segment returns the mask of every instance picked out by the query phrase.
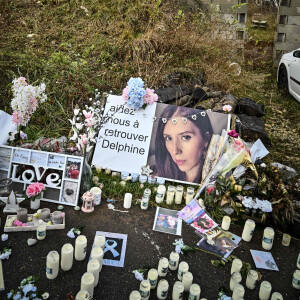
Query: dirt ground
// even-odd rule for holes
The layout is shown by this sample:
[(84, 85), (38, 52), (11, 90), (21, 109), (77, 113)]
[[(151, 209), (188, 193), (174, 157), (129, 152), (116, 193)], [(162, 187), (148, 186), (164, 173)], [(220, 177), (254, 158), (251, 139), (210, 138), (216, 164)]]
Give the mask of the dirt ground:
[[(89, 214), (74, 211), (72, 207), (65, 207), (66, 219), (66, 228), (62, 230), (47, 231), (46, 239), (30, 247), (27, 244), (27, 239), (34, 236), (36, 232), (22, 232), (8, 233), (9, 237), (8, 241), (1, 243), (0, 250), (5, 246), (12, 246), (12, 254), (8, 260), (3, 261), (3, 265), (6, 291), (0, 292), (0, 300), (5, 298), (10, 289), (16, 289), (22, 279), (30, 275), (37, 275), (41, 278), (37, 285), (39, 290), (47, 291), (50, 295), (49, 299), (54, 300), (66, 299), (66, 294), (70, 293), (75, 296), (80, 288), (80, 280), (87, 267), (88, 258), (96, 231), (102, 231), (127, 234), (128, 238), (124, 268), (103, 266), (100, 276), (99, 283), (94, 292), (94, 300), (107, 300), (128, 299), (131, 291), (139, 288), (139, 282), (131, 271), (148, 266), (153, 266), (157, 268), (159, 257), (167, 257), (174, 248), (172, 244), (177, 237), (173, 235), (157, 232), (152, 230), (155, 213), (155, 208), (150, 208), (143, 212), (137, 205), (125, 212), (109, 210), (103, 199), (101, 205), (97, 206), (94, 212)], [(296, 266), (296, 262), (300, 249), (300, 241), (293, 238), (290, 246), (286, 247), (281, 244), (282, 234), (276, 231), (274, 245), (271, 251), (278, 267), (280, 272), (260, 269), (262, 280), (267, 280), (272, 284), (273, 290), (281, 293), (286, 300), (299, 299), (300, 291), (292, 288), (292, 276)], [(201, 288), (201, 296), (211, 300), (216, 300), (219, 288), (223, 285), (229, 291), (230, 272), (231, 264), (227, 264), (223, 267), (215, 267), (210, 263), (216, 256), (198, 251), (190, 257), (185, 255), (180, 257), (180, 261), (185, 260), (189, 265), (194, 278), (194, 282), (199, 284)], [(70, 243), (75, 247), (75, 239), (68, 238), (67, 233), (74, 226), (86, 226), (83, 234), (87, 236), (88, 243), (87, 256), (85, 260), (80, 262), (74, 260), (72, 270), (65, 272), (60, 269), (58, 277), (54, 280), (47, 280), (45, 273), (46, 257), (49, 251), (54, 250), (60, 252), (62, 246), (66, 243)], [(232, 252), (242, 260), (251, 264), (255, 270), (255, 266), (250, 253), (250, 249), (262, 250), (261, 243), (263, 228), (256, 228), (252, 241), (248, 243), (241, 241), (240, 246)], [(199, 239), (187, 225), (183, 223), (182, 236), (186, 245), (195, 246)], [(171, 299), (172, 287), (177, 278), (177, 271), (169, 271), (166, 278), (170, 286), (167, 300)], [(244, 300), (258, 299), (258, 287), (253, 291), (246, 289)], [(41, 202), (41, 208), (48, 207), (53, 211), (57, 208), (56, 204)], [(242, 228), (238, 226), (232, 226), (230, 231), (241, 236)], [(1, 212), (1, 235), (6, 216)], [(156, 299), (156, 291), (152, 289), (150, 299)], [(115, 208), (124, 211), (121, 203), (116, 203)], [(28, 207), (29, 203), (22, 203), (22, 207)], [(188, 295), (184, 294), (184, 299), (188, 299)], [(245, 287), (245, 277), (242, 282)]]

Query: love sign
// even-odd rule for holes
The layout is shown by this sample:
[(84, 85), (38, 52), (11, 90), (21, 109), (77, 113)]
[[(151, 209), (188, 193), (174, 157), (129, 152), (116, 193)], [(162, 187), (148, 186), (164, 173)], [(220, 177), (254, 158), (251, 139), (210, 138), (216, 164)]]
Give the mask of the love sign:
[(18, 193), (22, 193), (26, 189), (29, 184), (36, 182), (43, 182), (47, 189), (42, 193), (42, 200), (52, 202), (68, 205), (76, 206), (78, 201), (79, 192), (82, 169), (83, 157), (62, 154), (39, 151), (1, 145), (0, 148), (0, 179), (7, 178), (11, 178), (13, 181), (13, 190)]

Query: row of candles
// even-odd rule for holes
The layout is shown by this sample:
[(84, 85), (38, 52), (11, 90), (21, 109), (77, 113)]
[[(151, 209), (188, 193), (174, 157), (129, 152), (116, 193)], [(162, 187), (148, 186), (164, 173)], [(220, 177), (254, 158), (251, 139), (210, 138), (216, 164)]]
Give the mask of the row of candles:
[[(179, 254), (176, 252), (171, 252), (169, 259), (165, 257), (160, 258), (157, 270), (153, 268), (148, 271), (148, 275), (146, 280), (142, 280), (140, 284), (139, 290), (132, 291), (129, 297), (129, 300), (148, 300), (150, 296), (150, 290), (157, 288), (156, 294), (158, 299), (162, 300), (166, 299), (168, 294), (169, 288), (169, 282), (165, 279), (160, 279), (158, 282), (158, 276), (162, 277), (166, 277), (168, 270), (175, 271), (178, 269), (177, 275), (178, 281), (174, 282), (172, 293), (172, 300), (178, 300), (182, 299), (183, 293), (188, 291), (189, 295), (189, 299), (198, 300), (200, 299), (201, 289), (199, 285), (193, 282), (193, 274), (189, 270), (189, 266), (187, 262), (183, 261), (179, 263)], [(200, 300), (206, 300), (204, 297)]]
[[(47, 256), (46, 265), (46, 277), (51, 280), (55, 279), (58, 275), (59, 269), (59, 263), (60, 261), (60, 266), (63, 271), (68, 271), (72, 268), (73, 264), (73, 258), (78, 261), (81, 261), (85, 259), (87, 251), (87, 239), (84, 235), (80, 235), (76, 238), (75, 245), (75, 252), (73, 245), (69, 243), (63, 245), (61, 252), (61, 260), (58, 251), (50, 251)], [(76, 300), (86, 299), (86, 295), (93, 296), (94, 289), (97, 285), (99, 280), (99, 274), (102, 269), (102, 262), (104, 254), (105, 243), (106, 239), (104, 236), (98, 235), (95, 237), (94, 246), (91, 252), (91, 259), (88, 263), (87, 268), (87, 272), (85, 272), (81, 278), (81, 286), (80, 290), (76, 296)]]

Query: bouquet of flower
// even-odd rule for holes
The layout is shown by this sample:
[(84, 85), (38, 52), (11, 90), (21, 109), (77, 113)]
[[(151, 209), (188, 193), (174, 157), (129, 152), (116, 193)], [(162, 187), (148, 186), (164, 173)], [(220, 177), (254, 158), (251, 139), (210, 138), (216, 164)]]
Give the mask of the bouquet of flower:
[(145, 88), (144, 87), (144, 82), (141, 78), (137, 77), (139, 78), (132, 78), (127, 82), (127, 86), (123, 89), (123, 93), (122, 96), (129, 106), (135, 109), (144, 108), (148, 105), (152, 104), (158, 100), (158, 98), (157, 94), (155, 94), (153, 89)]
[(31, 201), (35, 201), (36, 199), (41, 193), (43, 191), (46, 189), (44, 184), (39, 182), (37, 182), (29, 185), (26, 190), (26, 195)]

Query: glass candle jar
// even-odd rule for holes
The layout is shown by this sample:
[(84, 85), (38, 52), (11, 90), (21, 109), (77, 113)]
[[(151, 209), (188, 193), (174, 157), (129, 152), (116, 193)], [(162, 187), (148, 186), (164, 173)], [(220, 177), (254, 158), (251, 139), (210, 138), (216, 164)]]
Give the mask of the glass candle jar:
[(17, 220), (23, 223), (26, 223), (27, 221), (27, 209), (25, 208), (20, 208), (17, 212)]
[(243, 286), (239, 284), (237, 284), (234, 289), (233, 291), (232, 300), (242, 300), (244, 296), (245, 292), (245, 290)]
[(178, 269), (178, 280), (182, 281), (183, 274), (187, 272), (188, 272), (189, 268), (189, 266), (187, 262), (183, 261), (181, 262), (180, 263)]
[(158, 275), (161, 277), (165, 277), (167, 275), (168, 267), (169, 263), (167, 258), (163, 257), (161, 258), (160, 258), (158, 266)]
[(252, 238), (254, 232), (255, 226), (255, 222), (253, 220), (249, 219), (248, 219), (245, 224), (244, 227), (242, 235), (242, 239), (247, 242), (250, 242)]
[(282, 241), (282, 245), (287, 246), (289, 246), (290, 245), (291, 237), (289, 234), (283, 234)]
[(258, 279), (258, 273), (254, 270), (250, 270), (247, 275), (246, 282), (246, 287), (249, 289), (254, 290), (256, 285), (256, 283)]
[(149, 280), (143, 280), (142, 282), (141, 280), (139, 291), (141, 295), (141, 300), (148, 300), (150, 295), (150, 288), (151, 288)]
[(148, 277), (147, 279), (149, 280), (151, 287), (151, 289), (155, 289), (157, 285), (158, 271), (155, 269), (153, 268), (148, 271)]
[(271, 284), (267, 281), (263, 281), (260, 286), (259, 293), (259, 299), (262, 300), (268, 300), (270, 296), (272, 288)]
[(175, 191), (175, 187), (171, 185), (169, 185), (167, 191), (166, 202), (169, 206), (170, 205), (173, 203), (174, 199)]
[(231, 218), (228, 216), (224, 216), (222, 220), (222, 223), (221, 227), (222, 229), (227, 231), (228, 230), (229, 230), (231, 222)]
[(242, 277), (240, 273), (239, 272), (235, 272), (231, 274), (230, 284), (230, 288), (233, 292), (234, 290), (234, 289), (237, 284), (240, 284), (241, 280), (242, 282)]
[(180, 281), (176, 281), (173, 286), (172, 295), (172, 300), (181, 300), (183, 299), (184, 287), (183, 283)]
[(272, 248), (274, 239), (275, 232), (274, 231), (271, 227), (266, 227), (264, 231), (262, 242), (262, 247), (266, 250), (270, 250)]
[(135, 290), (133, 291), (132, 291), (129, 297), (129, 300), (141, 300), (141, 295), (139, 291)]
[(41, 210), (40, 218), (44, 221), (49, 221), (50, 217), (50, 210), (49, 208), (45, 208)]
[(88, 272), (85, 272), (81, 278), (81, 290), (86, 290), (89, 294), (92, 298), (93, 297), (94, 289), (94, 285), (95, 279), (93, 274)]
[(60, 257), (57, 251), (50, 251), (47, 256), (46, 263), (46, 276), (47, 278), (52, 280), (56, 278), (58, 274), (59, 268), (59, 261)]
[(283, 296), (279, 293), (278, 292), (274, 292), (271, 297), (271, 300), (283, 300)]
[(242, 262), (241, 260), (236, 258), (236, 259), (233, 260), (231, 270), (231, 274), (233, 274), (235, 272), (240, 272), (242, 267)]
[(194, 196), (194, 188), (192, 187), (188, 187), (186, 193), (186, 205), (188, 204), (193, 200)]
[(169, 286), (168, 281), (164, 279), (162, 279), (158, 282), (157, 291), (157, 299), (163, 300), (167, 298)]
[(84, 235), (80, 235), (76, 238), (75, 245), (75, 258), (77, 261), (81, 261), (85, 259), (87, 250), (87, 239)]
[(178, 185), (176, 188), (175, 197), (175, 204), (179, 205), (180, 203), (181, 205), (183, 194), (183, 189), (184, 189), (182, 185)]
[(170, 253), (169, 260), (169, 269), (172, 270), (176, 270), (178, 268), (179, 260), (179, 254), (176, 252), (174, 251)]
[(139, 178), (139, 182), (142, 183), (146, 183), (147, 181), (147, 176), (145, 175), (140, 175)]
[(131, 208), (132, 198), (132, 194), (130, 193), (126, 193), (124, 197), (124, 201), (123, 206), (126, 210), (127, 209)]
[(150, 198), (146, 197), (143, 196), (141, 200), (141, 209), (143, 210), (147, 210), (148, 208), (149, 203), (149, 199)]
[(159, 203), (163, 202), (166, 190), (166, 187), (163, 185), (159, 185), (157, 191), (156, 197), (155, 199), (156, 203), (161, 204)]
[(62, 212), (60, 211), (54, 211), (52, 214), (52, 223), (55, 224), (61, 224), (63, 223)]
[(188, 271), (189, 272), (184, 273), (183, 275), (182, 282), (184, 286), (184, 290), (187, 292), (189, 291), (191, 284), (192, 286), (193, 281), (193, 277), (192, 273)]
[(95, 238), (94, 243), (94, 247), (99, 247), (103, 249), (104, 251), (105, 247), (106, 237), (102, 235), (96, 235)]
[(199, 300), (200, 298), (200, 296), (201, 290), (199, 285), (194, 283), (190, 287), (189, 294), (189, 298), (187, 299), (192, 300)]
[(300, 289), (300, 270), (295, 270), (293, 274), (293, 277), (292, 284), (295, 289)]
[(94, 287), (96, 287), (98, 283), (99, 279), (100, 268), (101, 266), (98, 260), (94, 259), (91, 259), (88, 263), (87, 268), (87, 272), (92, 273), (94, 276)]

